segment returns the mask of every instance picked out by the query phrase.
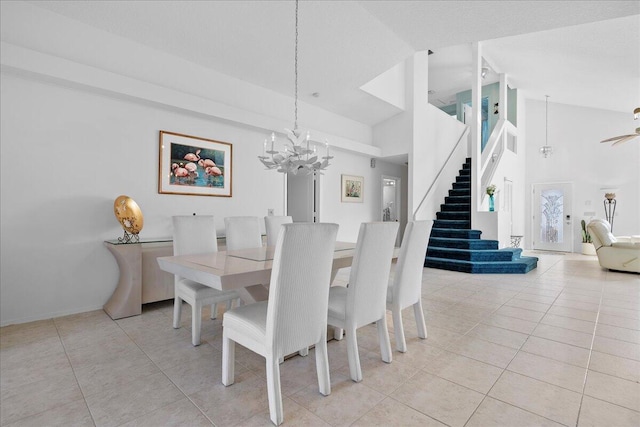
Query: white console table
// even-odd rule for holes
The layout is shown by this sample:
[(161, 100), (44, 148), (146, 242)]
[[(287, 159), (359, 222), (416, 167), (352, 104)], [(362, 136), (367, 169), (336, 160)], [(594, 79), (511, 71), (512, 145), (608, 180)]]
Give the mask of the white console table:
[(118, 283), (111, 297), (103, 307), (106, 312), (113, 320), (141, 314), (142, 304), (170, 299), (174, 299), (174, 276), (161, 270), (157, 265), (156, 257), (173, 256), (172, 238), (160, 238), (158, 239), (142, 239), (137, 243), (121, 243), (116, 240), (105, 241), (104, 244), (114, 257), (118, 265), (120, 273)]

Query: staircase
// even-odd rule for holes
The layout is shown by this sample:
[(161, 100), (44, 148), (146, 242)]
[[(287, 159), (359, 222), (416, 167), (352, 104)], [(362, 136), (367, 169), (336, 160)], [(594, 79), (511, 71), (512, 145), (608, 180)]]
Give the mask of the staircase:
[(537, 267), (538, 258), (521, 256), (522, 249), (516, 248), (498, 249), (498, 241), (492, 240), (481, 240), (480, 236), (482, 232), (478, 230), (471, 230), (471, 159), (467, 158), (460, 171), (453, 186), (441, 207), (433, 226), (427, 250), (424, 266), (433, 268), (479, 274), (524, 274)]

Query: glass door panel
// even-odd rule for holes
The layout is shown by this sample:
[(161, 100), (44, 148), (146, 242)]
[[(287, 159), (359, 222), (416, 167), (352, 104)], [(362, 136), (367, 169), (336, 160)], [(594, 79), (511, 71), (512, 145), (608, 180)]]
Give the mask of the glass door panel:
[(568, 183), (562, 183), (558, 184), (533, 184), (533, 206), (534, 210), (533, 215), (533, 249), (571, 252), (573, 247), (572, 218), (572, 207), (571, 202), (572, 184)]

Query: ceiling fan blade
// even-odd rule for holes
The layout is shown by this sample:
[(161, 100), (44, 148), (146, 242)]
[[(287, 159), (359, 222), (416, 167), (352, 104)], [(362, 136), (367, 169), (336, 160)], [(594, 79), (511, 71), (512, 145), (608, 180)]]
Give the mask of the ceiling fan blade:
[(619, 139), (625, 138), (634, 137), (638, 136), (638, 134), (630, 134), (626, 135), (623, 135), (610, 138), (600, 141), (602, 143), (610, 142), (615, 141)]
[(635, 138), (640, 136), (640, 135), (636, 134), (637, 135), (629, 135), (613, 143), (612, 146), (629, 141)]

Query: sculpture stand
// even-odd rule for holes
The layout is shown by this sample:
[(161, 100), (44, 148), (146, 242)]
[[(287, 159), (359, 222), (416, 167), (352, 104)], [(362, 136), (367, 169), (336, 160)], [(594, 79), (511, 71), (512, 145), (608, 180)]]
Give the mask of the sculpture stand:
[(139, 235), (137, 234), (129, 234), (125, 229), (123, 237), (119, 238), (118, 237), (118, 242), (121, 243), (139, 243)]
[(611, 199), (605, 199), (604, 202), (604, 207), (606, 220), (608, 221), (611, 227), (611, 231), (613, 232), (613, 224), (615, 213), (616, 206), (617, 202), (615, 198)]

